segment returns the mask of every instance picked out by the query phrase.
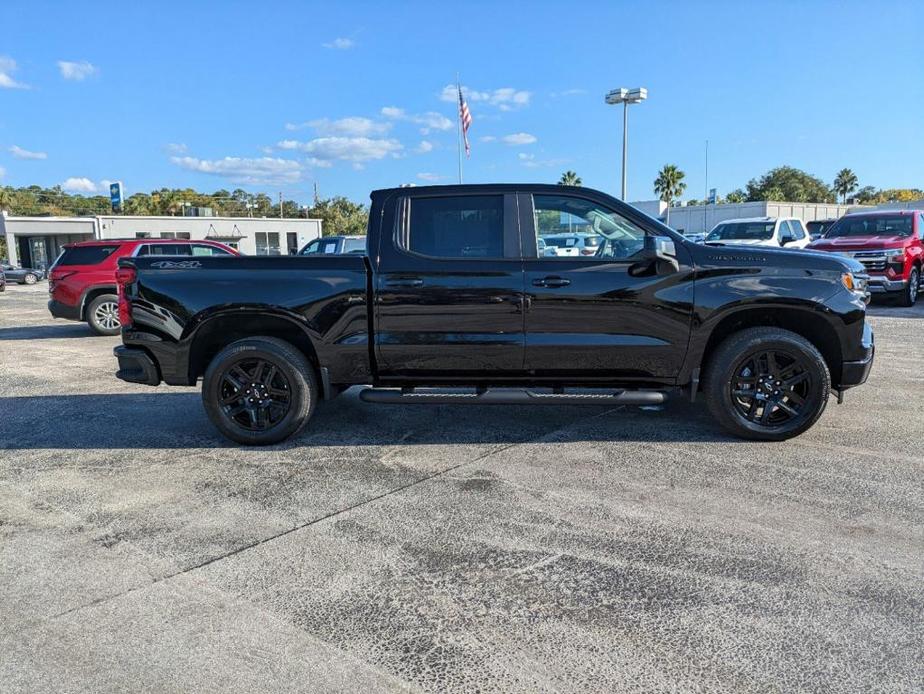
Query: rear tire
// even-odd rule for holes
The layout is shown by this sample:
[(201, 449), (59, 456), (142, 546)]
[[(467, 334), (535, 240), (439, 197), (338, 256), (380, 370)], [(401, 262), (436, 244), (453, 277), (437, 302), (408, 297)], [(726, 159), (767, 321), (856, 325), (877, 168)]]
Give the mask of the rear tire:
[(730, 336), (719, 345), (708, 363), (704, 385), (709, 410), (724, 428), (734, 435), (751, 440), (780, 441), (797, 436), (812, 427), (824, 410), (830, 393), (830, 373), (822, 356), (816, 347), (800, 335), (780, 328), (758, 327), (743, 330)]
[(28, 285), (34, 285), (37, 281), (37, 276), (31, 273), (27, 273), (23, 278), (23, 282)]
[(313, 368), (302, 352), (288, 342), (270, 337), (256, 337), (239, 340), (229, 345), (214, 357), (205, 372), (202, 389), (203, 404), (210, 419), (224, 436), (242, 445), (267, 445), (282, 441), (296, 434), (305, 426), (312, 415), (318, 396), (317, 379)]
[(909, 280), (900, 297), (900, 305), (906, 307), (910, 307), (914, 305), (918, 297), (920, 281), (920, 269), (916, 266), (911, 269), (909, 276)]
[(93, 331), (99, 335), (110, 336), (119, 335), (121, 327), (118, 315), (118, 299), (117, 295), (105, 294), (97, 297), (89, 304), (86, 314), (88, 323)]

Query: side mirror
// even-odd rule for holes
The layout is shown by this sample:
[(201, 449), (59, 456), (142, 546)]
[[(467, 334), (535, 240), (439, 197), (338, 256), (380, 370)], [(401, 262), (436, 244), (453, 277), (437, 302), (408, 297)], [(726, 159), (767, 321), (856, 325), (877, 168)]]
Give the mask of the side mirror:
[(675, 242), (670, 238), (661, 236), (645, 236), (645, 248), (649, 255), (657, 260), (666, 263), (672, 267), (674, 271), (680, 271), (679, 263), (677, 259)]

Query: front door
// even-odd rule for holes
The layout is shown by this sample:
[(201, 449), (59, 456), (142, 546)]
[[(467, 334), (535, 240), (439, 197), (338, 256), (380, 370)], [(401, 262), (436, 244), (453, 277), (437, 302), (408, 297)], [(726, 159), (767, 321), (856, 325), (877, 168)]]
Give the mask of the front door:
[(525, 284), (530, 300), (526, 326), (525, 367), (536, 376), (573, 378), (577, 380), (617, 379), (622, 380), (671, 379), (677, 376), (686, 352), (692, 318), (693, 288), (689, 255), (678, 240), (676, 244), (679, 270), (656, 258), (647, 248), (646, 237), (663, 233), (634, 211), (617, 212), (618, 205), (571, 194), (523, 194), (519, 202), (525, 227), (531, 218), (534, 228), (522, 237), (524, 247), (530, 244), (533, 258), (524, 260)]
[(524, 354), (524, 287), (515, 194), (428, 195), (410, 192), (385, 201), (375, 276), (376, 350), (380, 373), (386, 378), (416, 378), (436, 382), (507, 374), (522, 375)]

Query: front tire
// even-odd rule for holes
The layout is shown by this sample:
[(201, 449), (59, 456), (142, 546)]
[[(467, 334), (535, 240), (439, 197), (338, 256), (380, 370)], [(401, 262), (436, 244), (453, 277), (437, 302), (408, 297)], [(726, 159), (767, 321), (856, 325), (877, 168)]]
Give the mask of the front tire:
[(911, 269), (908, 282), (901, 294), (900, 301), (900, 305), (906, 307), (910, 307), (914, 305), (918, 297), (920, 281), (920, 269), (916, 266)]
[(227, 346), (210, 362), (203, 379), (202, 394), (203, 404), (211, 421), (227, 438), (244, 445), (266, 445), (279, 442), (299, 432), (312, 416), (318, 395), (318, 389), (315, 371), (302, 352), (288, 342), (270, 337), (255, 337), (237, 341)]
[(830, 374), (826, 363), (816, 347), (800, 335), (780, 328), (758, 327), (743, 330), (726, 338), (711, 357), (707, 368), (704, 386), (708, 406), (715, 419), (729, 432), (742, 438), (769, 441), (782, 441), (799, 435), (814, 425), (824, 410), (830, 393)]
[(23, 282), (28, 285), (34, 285), (37, 281), (37, 276), (31, 273), (27, 273), (23, 278)]
[(114, 336), (120, 333), (121, 326), (118, 315), (118, 299), (116, 295), (105, 294), (95, 298), (87, 309), (87, 321), (93, 331), (99, 335), (108, 336)]

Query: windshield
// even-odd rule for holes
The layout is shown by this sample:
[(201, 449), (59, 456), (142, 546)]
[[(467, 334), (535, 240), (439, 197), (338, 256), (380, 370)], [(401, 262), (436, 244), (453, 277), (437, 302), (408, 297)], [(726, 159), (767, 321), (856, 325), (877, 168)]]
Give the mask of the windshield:
[(775, 222), (730, 222), (720, 224), (714, 229), (710, 233), (705, 241), (742, 240), (764, 240), (772, 238), (775, 226)]
[(825, 238), (856, 236), (911, 236), (913, 215), (868, 216), (844, 216), (827, 231)]

